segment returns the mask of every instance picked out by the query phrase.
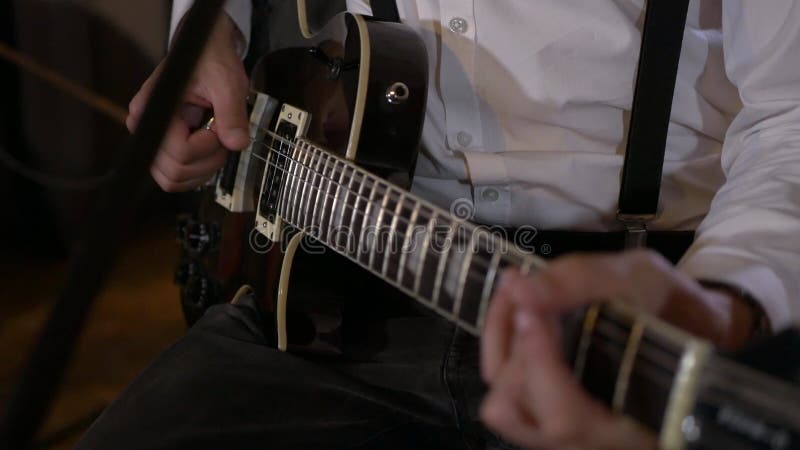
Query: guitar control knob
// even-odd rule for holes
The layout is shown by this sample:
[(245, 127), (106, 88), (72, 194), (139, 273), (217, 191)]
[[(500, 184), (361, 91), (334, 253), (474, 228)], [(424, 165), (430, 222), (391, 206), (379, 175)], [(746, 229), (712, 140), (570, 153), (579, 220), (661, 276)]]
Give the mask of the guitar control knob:
[(184, 249), (189, 253), (193, 255), (201, 255), (216, 249), (220, 241), (221, 233), (218, 225), (214, 223), (200, 221), (193, 219), (185, 219), (178, 224), (178, 237)]
[(210, 277), (205, 275), (196, 275), (188, 278), (187, 282), (181, 290), (181, 302), (187, 322), (191, 324), (201, 317), (209, 307), (223, 302), (222, 291), (221, 285), (217, 281)]

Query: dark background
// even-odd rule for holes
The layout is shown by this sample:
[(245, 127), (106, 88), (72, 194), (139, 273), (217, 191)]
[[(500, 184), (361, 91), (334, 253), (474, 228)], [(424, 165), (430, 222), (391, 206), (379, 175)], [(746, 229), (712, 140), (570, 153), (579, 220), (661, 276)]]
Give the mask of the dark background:
[[(173, 276), (180, 254), (175, 238), (175, 216), (192, 206), (186, 195), (163, 194), (150, 180), (151, 190), (117, 261), (88, 321), (58, 397), (39, 438), (42, 448), (70, 448), (98, 413), (163, 349), (185, 332), (186, 328)], [(155, 0), (0, 0), (0, 39), (56, 73), (107, 98), (123, 109), (165, 53), (171, 1)], [(0, 320), (0, 413), (7, 400), (12, 384), (61, 287), (67, 261), (102, 185), (93, 189), (67, 190), (32, 182), (0, 163)], [(0, 58), (0, 151), (42, 173), (69, 179), (89, 179), (108, 172), (128, 133), (125, 127)], [(255, 0), (257, 14), (269, 14), (269, 23), (260, 23), (253, 41), (265, 51), (269, 44), (285, 47), (298, 39), (295, 0)], [(308, 3), (317, 25), (344, 6), (344, 0), (313, 0)]]

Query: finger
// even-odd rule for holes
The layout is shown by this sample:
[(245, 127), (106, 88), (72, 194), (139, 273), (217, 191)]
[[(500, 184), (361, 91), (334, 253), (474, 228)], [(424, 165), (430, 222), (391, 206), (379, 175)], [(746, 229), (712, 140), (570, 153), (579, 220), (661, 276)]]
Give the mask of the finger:
[(247, 80), (242, 71), (241, 76), (237, 73), (222, 75), (217, 77), (208, 88), (215, 115), (215, 129), (223, 145), (231, 150), (240, 150), (246, 147), (250, 142), (249, 123), (246, 112)]
[(166, 192), (173, 193), (189, 191), (194, 189), (204, 184), (207, 180), (207, 178), (201, 178), (179, 182), (171, 180), (165, 175), (154, 165), (150, 169), (151, 175), (156, 183)]
[[(691, 288), (691, 281), (680, 277), (664, 259), (655, 254), (644, 250), (611, 255), (602, 255), (596, 254), (569, 256), (558, 259), (529, 279), (516, 272), (510, 276), (509, 284), (512, 288), (508, 293), (517, 303), (533, 303), (540, 309), (553, 312), (566, 312), (599, 300), (622, 298), (638, 306), (653, 312), (660, 311), (668, 298), (679, 292), (683, 293)], [(537, 296), (531, 296), (529, 292), (536, 292)]]
[(486, 317), (486, 321), (480, 342), (481, 348), (481, 373), (483, 378), (487, 383), (492, 381), (500, 367), (507, 358), (510, 335), (510, 326), (514, 308), (514, 304), (512, 300), (507, 294), (502, 274), (501, 280), (491, 300)]
[(187, 164), (183, 164), (175, 160), (167, 152), (159, 152), (154, 161), (153, 165), (159, 168), (160, 172), (166, 176), (170, 181), (177, 182), (184, 182), (200, 178), (207, 179), (220, 168), (224, 164), (229, 153), (226, 149), (219, 147), (214, 154)]
[[(501, 367), (495, 381), (490, 384), (491, 389), (485, 400), (481, 410), (482, 418), (488, 427), (499, 433), (503, 438), (521, 446), (541, 448), (562, 448), (564, 443), (551, 439), (540, 427), (552, 419), (547, 416), (553, 412), (541, 409), (542, 400), (535, 398), (536, 393), (527, 384), (540, 382), (535, 371), (539, 370), (538, 363), (531, 364), (532, 360), (537, 360), (542, 356), (547, 357), (549, 352), (538, 339), (550, 339), (549, 335), (527, 330), (520, 327), (530, 327), (541, 319), (524, 315), (514, 314), (514, 340), (512, 344), (512, 359)], [(535, 345), (531, 345), (525, 340), (519, 338), (517, 328), (521, 328), (523, 333), (528, 332)], [(552, 401), (562, 401), (561, 397), (551, 395)], [(558, 389), (557, 385), (550, 387), (554, 390)], [(556, 390), (554, 394), (564, 394)], [(546, 350), (540, 353), (540, 347)], [(545, 406), (551, 409), (551, 404)]]
[(523, 410), (519, 404), (519, 397), (513, 389), (506, 389), (507, 384), (499, 384), (497, 389), (492, 389), (486, 396), (481, 404), (480, 415), (483, 422), (487, 427), (500, 435), (506, 441), (529, 448), (550, 448), (553, 447), (544, 441), (544, 437), (533, 420), (522, 412)]
[(215, 134), (207, 130), (202, 129), (190, 134), (188, 127), (182, 120), (176, 119), (172, 123), (162, 144), (161, 149), (172, 157), (176, 161), (181, 164), (190, 164), (196, 161), (205, 159), (215, 154), (222, 145)]
[(523, 386), (517, 398), (522, 410), (521, 414), (530, 416), (539, 422), (539, 430), (546, 441), (556, 443), (558, 447), (603, 448), (653, 448), (654, 437), (640, 429), (634, 428), (630, 422), (612, 414), (610, 410), (588, 395), (574, 378), (570, 369), (564, 361), (558, 341), (559, 329), (554, 316), (543, 315), (530, 308), (519, 308), (514, 316), (514, 339), (512, 345), (512, 363), (508, 365), (508, 371), (514, 374), (515, 380)]

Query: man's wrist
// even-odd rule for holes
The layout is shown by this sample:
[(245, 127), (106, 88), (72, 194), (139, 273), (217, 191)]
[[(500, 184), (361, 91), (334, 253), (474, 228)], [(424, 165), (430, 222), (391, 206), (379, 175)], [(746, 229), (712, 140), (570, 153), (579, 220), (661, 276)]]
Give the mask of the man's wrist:
[(761, 305), (746, 289), (726, 283), (712, 280), (700, 279), (698, 283), (706, 289), (725, 295), (729, 302), (728, 306), (729, 316), (727, 329), (722, 332), (718, 343), (722, 348), (735, 349), (753, 339), (771, 334), (772, 328), (768, 317)]

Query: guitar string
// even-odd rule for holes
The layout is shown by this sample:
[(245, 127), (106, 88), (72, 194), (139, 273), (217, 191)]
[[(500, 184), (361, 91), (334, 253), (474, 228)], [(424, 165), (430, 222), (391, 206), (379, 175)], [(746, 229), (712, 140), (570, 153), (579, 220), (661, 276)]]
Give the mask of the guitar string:
[[(324, 189), (316, 186), (312, 183), (287, 169), (272, 162), (268, 162), (263, 158), (256, 154), (257, 158), (288, 176), (306, 185), (310, 189), (318, 192), (316, 193), (323, 193)], [(652, 359), (657, 366), (671, 371), (675, 370), (678, 359), (675, 356), (671, 355), (675, 359), (674, 364), (669, 365), (657, 362), (664, 353), (660, 351), (651, 353), (655, 355)], [(649, 347), (642, 347), (641, 351), (636, 353), (645, 356), (650, 355), (650, 345), (655, 349), (656, 345), (643, 343)], [(348, 251), (337, 244), (327, 242), (326, 244), (334, 250), (344, 253)], [(485, 277), (478, 273), (468, 273), (468, 276), (472, 276), (479, 281), (486, 282)], [(354, 213), (365, 215), (363, 212), (346, 203), (342, 203), (342, 207), (353, 209)], [(619, 326), (620, 324), (603, 317), (599, 318), (606, 323)], [(311, 167), (293, 158), (286, 158), (297, 163), (311, 170)], [(626, 337), (618, 341), (614, 338), (613, 342), (622, 344), (626, 344)], [(353, 192), (340, 183), (337, 183), (341, 188)], [(326, 191), (325, 194), (328, 198), (334, 198), (334, 196)], [(331, 183), (336, 183), (333, 179), (325, 177), (331, 181)], [(324, 175), (314, 172), (321, 177)], [(289, 205), (292, 206), (302, 206), (300, 205)], [(373, 267), (372, 270), (379, 270)], [(366, 198), (364, 195), (360, 197)], [(371, 203), (377, 204), (375, 201)], [(610, 334), (605, 335), (610, 337)]]

